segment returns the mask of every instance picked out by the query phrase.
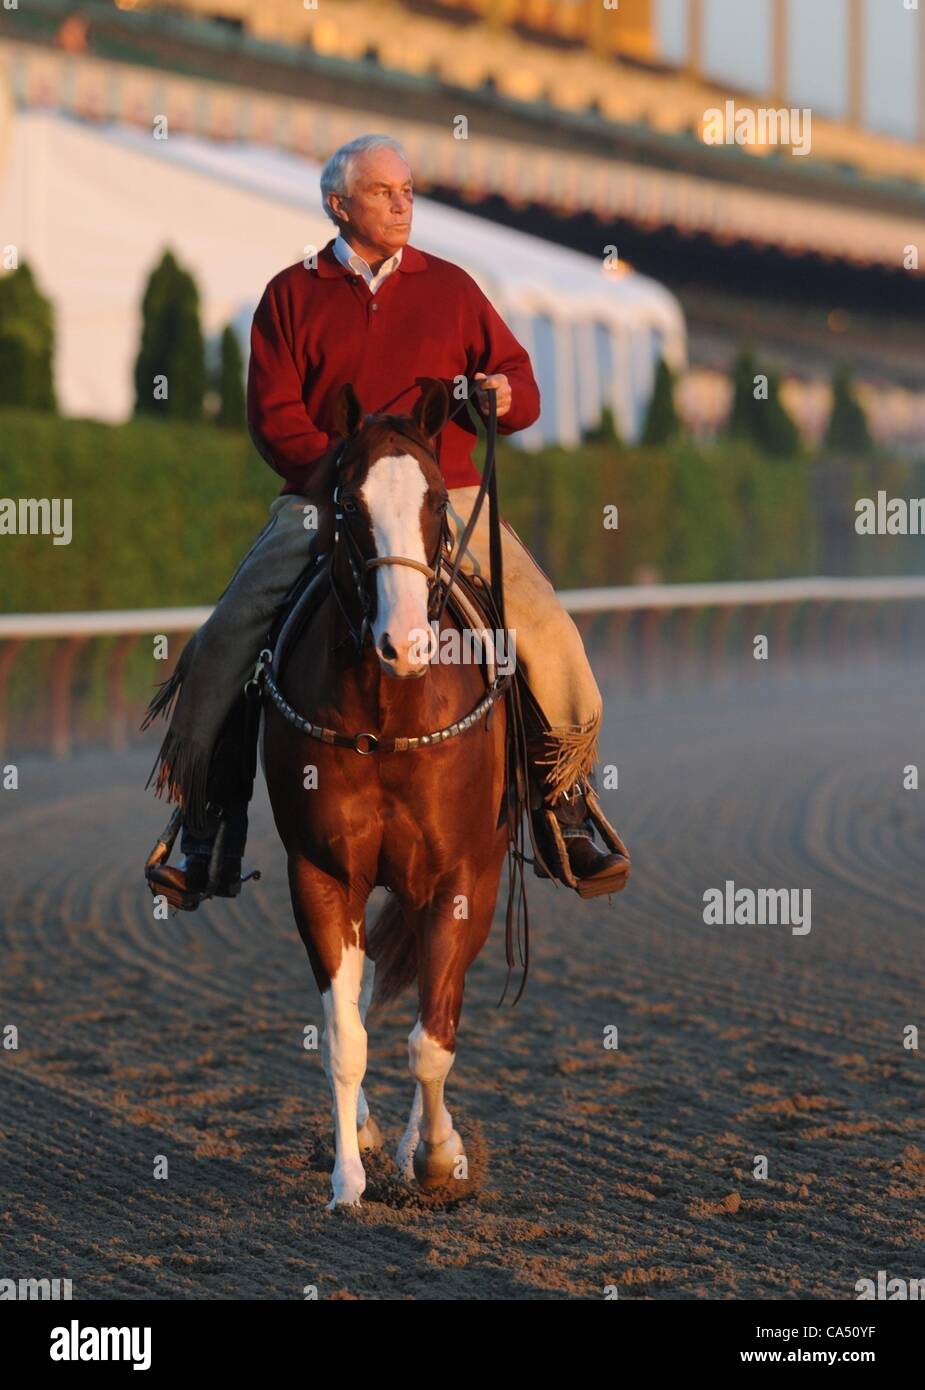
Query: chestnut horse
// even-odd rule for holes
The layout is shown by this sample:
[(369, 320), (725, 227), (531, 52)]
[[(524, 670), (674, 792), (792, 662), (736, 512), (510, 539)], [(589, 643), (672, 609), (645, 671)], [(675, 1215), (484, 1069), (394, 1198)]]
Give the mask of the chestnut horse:
[[(338, 396), (335, 427), (344, 442), (331, 470), (337, 533), (329, 560), (330, 588), (293, 644), (266, 710), (263, 762), (276, 824), (286, 849), (292, 906), (323, 1002), (323, 1059), (333, 1096), (336, 1146), (331, 1207), (359, 1203), (366, 1181), (361, 1153), (382, 1143), (362, 1089), (367, 1060), (366, 1016), (376, 970), (375, 1000), (390, 998), (417, 979), (418, 1015), (409, 1037), (409, 1062), (416, 1089), (410, 1117), (396, 1155), (400, 1171), (429, 1189), (465, 1175), (464, 1148), (444, 1101), (444, 1084), (454, 1061), (466, 972), (481, 950), (491, 927), (505, 854), (505, 700), (490, 703), (479, 665), (430, 663), (414, 636), (427, 633), (436, 577), (446, 542), (447, 491), (432, 446), (447, 418), (447, 392), (434, 381), (424, 391), (411, 416), (365, 416), (350, 385)], [(375, 885), (385, 885), (392, 893), (366, 938), (366, 902)], [(390, 745), (446, 730), (439, 738), (401, 752)], [(317, 768), (316, 788), (306, 791), (305, 772)]]

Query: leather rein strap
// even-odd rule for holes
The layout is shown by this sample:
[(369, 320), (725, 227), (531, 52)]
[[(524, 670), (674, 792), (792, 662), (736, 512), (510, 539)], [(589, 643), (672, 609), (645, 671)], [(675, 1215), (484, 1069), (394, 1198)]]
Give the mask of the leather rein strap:
[(504, 628), (504, 610), (500, 528), (496, 467), (497, 409), (495, 392), (487, 392), (489, 399), (485, 462), (478, 492), (468, 521), (457, 542), (455, 558), (436, 613), (437, 620), (441, 619), (450, 592), (457, 578), (465, 552), (476, 526), (486, 495), (489, 495), (490, 558), (491, 588), (497, 613)]

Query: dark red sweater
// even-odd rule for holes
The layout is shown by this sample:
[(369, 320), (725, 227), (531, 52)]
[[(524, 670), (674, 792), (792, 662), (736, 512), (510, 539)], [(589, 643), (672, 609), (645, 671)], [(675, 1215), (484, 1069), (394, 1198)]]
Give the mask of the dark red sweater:
[[(247, 401), (249, 427), (258, 451), (285, 480), (284, 493), (309, 490), (313, 463), (334, 444), (333, 413), (337, 389), (350, 381), (366, 413), (410, 413), (425, 378), (440, 378), (449, 390), (451, 411), (459, 404), (453, 397), (454, 377), (504, 372), (512, 384), (511, 410), (498, 421), (499, 434), (510, 434), (530, 426), (540, 415), (540, 395), (527, 354), (470, 276), (453, 263), (405, 245), (400, 264), (372, 296), (364, 280), (337, 261), (331, 240), (319, 253), (317, 269), (308, 270), (299, 262), (271, 279), (256, 311), (252, 326)], [(435, 446), (448, 487), (476, 484), (480, 479), (471, 456), (478, 435), (470, 414), (474, 401), (447, 423)]]

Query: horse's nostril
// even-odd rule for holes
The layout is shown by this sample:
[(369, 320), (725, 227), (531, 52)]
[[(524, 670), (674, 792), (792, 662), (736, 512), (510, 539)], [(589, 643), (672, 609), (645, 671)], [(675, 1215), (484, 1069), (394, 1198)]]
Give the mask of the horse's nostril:
[(397, 653), (390, 640), (389, 634), (385, 632), (382, 637), (380, 647), (381, 652), (384, 657), (389, 660), (393, 660), (397, 658)]

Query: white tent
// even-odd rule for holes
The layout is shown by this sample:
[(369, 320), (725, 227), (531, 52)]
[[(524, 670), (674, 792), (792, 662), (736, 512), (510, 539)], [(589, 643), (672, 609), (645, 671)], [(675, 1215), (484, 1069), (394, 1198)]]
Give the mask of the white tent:
[[(329, 241), (334, 229), (320, 209), (319, 166), (273, 149), (243, 144), (219, 144), (179, 134), (160, 140), (133, 127), (91, 124), (46, 112), (16, 112), (0, 172), (0, 247), (15, 246), (55, 305), (58, 347), (56, 367), (58, 398), (65, 413), (118, 421), (130, 415), (133, 402), (132, 370), (140, 334), (140, 303), (146, 278), (168, 245), (198, 281), (206, 333), (214, 335), (233, 320), (246, 350), (250, 317), (265, 284), (277, 271)], [(516, 438), (528, 448), (551, 441), (571, 445), (609, 402), (626, 437), (636, 437), (652, 387), (654, 365), (661, 352), (676, 369), (685, 365), (685, 329), (680, 307), (667, 289), (623, 267), (607, 274), (594, 259), (419, 197), (415, 203), (413, 245), (459, 264), (472, 274), (530, 353), (544, 399), (541, 420)]]

